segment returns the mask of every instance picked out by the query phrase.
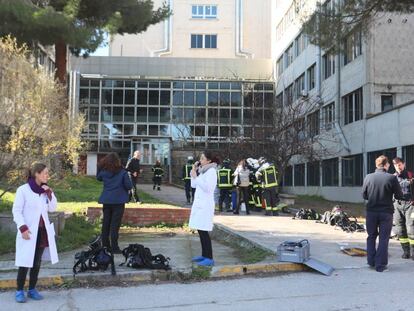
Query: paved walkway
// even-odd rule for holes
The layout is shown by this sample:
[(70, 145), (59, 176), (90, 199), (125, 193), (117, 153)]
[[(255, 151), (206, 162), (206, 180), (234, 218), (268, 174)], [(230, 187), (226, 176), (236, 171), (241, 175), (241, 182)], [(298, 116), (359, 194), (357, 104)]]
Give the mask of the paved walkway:
[[(340, 252), (340, 246), (357, 247), (365, 248), (366, 238), (366, 233), (346, 233), (341, 230), (325, 224), (319, 224), (314, 221), (304, 220), (293, 220), (291, 216), (267, 217), (260, 213), (254, 213), (248, 216), (242, 214), (237, 216), (223, 213), (215, 216), (214, 222), (221, 225), (250, 240), (276, 253), (277, 246), (282, 242), (287, 240), (296, 241), (303, 239), (309, 239), (311, 246), (311, 256), (316, 259), (323, 261), (333, 266), (337, 269), (358, 268), (366, 268), (366, 257), (351, 257)], [(390, 266), (400, 264), (413, 266), (414, 264), (411, 260), (405, 260), (401, 259), (401, 249), (398, 241), (391, 240), (389, 249), (390, 253)], [(179, 201), (184, 195), (182, 190), (178, 188), (169, 186), (164, 186), (161, 192), (150, 193), (162, 200)]]
[(162, 185), (161, 190), (162, 191), (154, 190), (152, 184), (139, 184), (138, 187), (139, 189), (164, 202), (183, 207), (191, 207), (186, 202), (185, 190), (177, 187), (171, 186)]

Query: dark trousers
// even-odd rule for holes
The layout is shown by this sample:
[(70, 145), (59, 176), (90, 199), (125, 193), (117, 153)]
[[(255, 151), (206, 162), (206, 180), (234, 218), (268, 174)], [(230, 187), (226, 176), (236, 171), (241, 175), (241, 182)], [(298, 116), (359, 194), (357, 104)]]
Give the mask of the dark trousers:
[(130, 201), (133, 197), (135, 201), (136, 202), (140, 202), (139, 195), (138, 196), (137, 182), (137, 178), (131, 176), (132, 188), (130, 192)]
[(223, 209), (222, 207), (224, 202), (226, 210), (230, 210), (231, 198), (231, 189), (220, 189), (219, 204), (219, 210), (222, 211)]
[(194, 200), (194, 196), (195, 192), (196, 189), (191, 187), (191, 180), (185, 180), (185, 190), (187, 201), (189, 202), (193, 200)]
[[(103, 204), (103, 219), (101, 237), (103, 246), (110, 248), (113, 250), (119, 249), (118, 241), (119, 233), (121, 222), (125, 207), (125, 204)], [(108, 240), (110, 236), (110, 241)]]
[[(391, 213), (381, 212), (371, 212), (367, 211), (366, 216), (366, 227), (368, 236), (367, 239), (367, 261), (370, 266), (374, 266), (379, 269), (386, 267), (388, 263), (388, 246), (391, 232), (392, 228), (393, 216)], [(379, 239), (378, 247), (376, 247), (376, 240), (378, 236)]]
[(162, 178), (160, 177), (155, 177), (154, 175), (153, 180), (153, 189), (155, 189), (156, 185), (159, 191), (160, 189)]
[[(41, 261), (42, 256), (45, 248), (41, 248), (37, 246), (40, 245), (40, 241), (41, 233), (40, 235), (40, 230), (39, 228), (37, 238), (36, 247), (32, 269), (31, 267), (30, 269), (29, 290), (35, 288), (37, 283), (39, 271), (40, 271)], [(25, 267), (19, 267), (17, 277), (17, 290), (23, 290), (29, 268)]]
[(278, 211), (278, 210), (277, 206), (280, 200), (277, 192), (276, 187), (272, 187), (268, 188), (264, 188), (263, 190), (263, 194), (262, 195), (265, 202), (265, 205), (266, 211)]
[(202, 256), (206, 258), (213, 259), (212, 244), (208, 231), (206, 231), (198, 230), (199, 235), (202, 248)]
[(236, 211), (234, 212), (239, 213), (241, 202), (244, 202), (246, 207), (246, 213), (249, 213), (250, 211), (249, 198), (249, 187), (239, 187), (238, 191), (239, 195), (239, 198)]
[(401, 243), (408, 243), (412, 240), (411, 244), (414, 244), (414, 216), (414, 207), (411, 202), (403, 201), (396, 201), (394, 204), (395, 211), (394, 212), (393, 219), (394, 231), (399, 238)]

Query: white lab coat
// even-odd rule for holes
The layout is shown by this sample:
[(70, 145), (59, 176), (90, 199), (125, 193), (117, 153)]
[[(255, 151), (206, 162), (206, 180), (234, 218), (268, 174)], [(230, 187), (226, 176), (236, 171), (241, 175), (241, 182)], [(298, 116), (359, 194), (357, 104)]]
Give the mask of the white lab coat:
[[(15, 200), (13, 206), (13, 219), (17, 225), (16, 248), (16, 252), (15, 265), (19, 267), (25, 267), (32, 268), (33, 264), (39, 226), (40, 216), (42, 216), (44, 221), (47, 233), (49, 247), (45, 248), (42, 258), (43, 260), (47, 260), (54, 264), (58, 262), (58, 257), (55, 239), (55, 234), (54, 225), (50, 223), (48, 216), (48, 212), (52, 212), (56, 210), (57, 202), (55, 195), (53, 193), (50, 201), (45, 193), (39, 195), (32, 191), (28, 183), (21, 186), (17, 190)], [(29, 240), (24, 240), (19, 229), (22, 225), (27, 225), (31, 234)]]
[(191, 178), (191, 186), (196, 189), (195, 196), (191, 211), (189, 223), (189, 227), (193, 229), (207, 231), (212, 231), (213, 227), (213, 221), (215, 206), (214, 195), (214, 191), (216, 187), (217, 183), (217, 173), (216, 168), (212, 167), (205, 172), (206, 173), (201, 174), (195, 178)]

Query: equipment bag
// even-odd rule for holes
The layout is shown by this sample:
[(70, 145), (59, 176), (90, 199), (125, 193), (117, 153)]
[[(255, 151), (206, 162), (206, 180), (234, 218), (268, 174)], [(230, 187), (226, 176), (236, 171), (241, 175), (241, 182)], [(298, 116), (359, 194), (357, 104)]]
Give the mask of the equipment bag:
[(124, 263), (121, 263), (120, 266), (125, 265), (132, 268), (138, 269), (142, 268), (157, 269), (170, 270), (169, 262), (170, 258), (166, 257), (161, 254), (156, 254), (158, 255), (153, 256), (149, 248), (147, 248), (140, 244), (131, 244), (121, 251), (125, 259)]
[(321, 219), (321, 215), (314, 210), (312, 209), (307, 209), (301, 208), (295, 215), (293, 218), (293, 219), (297, 219), (314, 220), (319, 220)]

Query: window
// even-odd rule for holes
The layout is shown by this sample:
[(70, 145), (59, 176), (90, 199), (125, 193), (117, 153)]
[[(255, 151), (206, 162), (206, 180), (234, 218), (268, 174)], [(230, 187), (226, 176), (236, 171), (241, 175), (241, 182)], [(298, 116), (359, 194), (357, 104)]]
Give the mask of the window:
[(331, 103), (324, 107), (323, 108), (323, 112), (324, 126), (326, 130), (328, 130), (332, 128), (335, 120), (335, 103)]
[(282, 92), (276, 96), (276, 101), (275, 99), (276, 107), (281, 108), (283, 105), (283, 92)]
[(191, 48), (201, 49), (202, 48), (208, 48), (210, 49), (217, 48), (217, 36), (216, 34), (212, 35), (195, 34), (191, 34)]
[(303, 74), (295, 80), (295, 99), (297, 99), (301, 97), (304, 93), (306, 89), (305, 86), (305, 74)]
[(313, 89), (314, 88), (316, 84), (315, 76), (315, 72), (316, 64), (314, 64), (307, 70), (308, 84), (308, 89), (309, 91)]
[(284, 104), (291, 104), (293, 101), (293, 91), (294, 85), (292, 82), (292, 84), (288, 86), (285, 90), (284, 95), (285, 93), (285, 97)]
[(195, 19), (213, 19), (217, 18), (217, 6), (215, 5), (192, 5), (192, 18)]
[(363, 155), (361, 154), (355, 155), (342, 158), (342, 186), (362, 186), (363, 178)]
[(203, 48), (203, 35), (199, 34), (191, 34), (191, 48)]
[(362, 88), (359, 89), (347, 95), (342, 98), (344, 110), (344, 123), (345, 125), (362, 119), (363, 117), (363, 107)]
[(405, 146), (402, 148), (403, 156), (404, 161), (405, 159), (406, 166), (408, 170), (413, 171), (414, 169), (414, 145), (409, 145), (411, 146)]
[(362, 54), (362, 35), (361, 30), (358, 30), (353, 32), (347, 36), (344, 40), (344, 65), (346, 65), (351, 62), (355, 59)]
[(311, 162), (307, 163), (307, 186), (320, 186), (320, 165), (319, 161), (314, 161), (316, 162)]
[(305, 184), (305, 164), (296, 164), (298, 165), (294, 165), (294, 182), (295, 186), (304, 186)]
[(323, 160), (322, 163), (322, 182), (323, 186), (338, 186), (338, 158), (333, 158), (335, 159)]
[(217, 48), (217, 35), (205, 35), (205, 48)]
[(295, 57), (297, 57), (305, 50), (308, 45), (308, 40), (307, 36), (303, 33), (301, 33), (295, 40)]
[(332, 51), (328, 51), (323, 57), (322, 59), (323, 73), (323, 79), (327, 79), (328, 78), (332, 75), (335, 74), (335, 54), (332, 53)]
[(370, 173), (374, 172), (376, 168), (375, 163), (376, 158), (382, 155), (385, 155), (389, 160), (391, 165), (390, 166), (388, 173), (389, 173), (393, 174), (395, 171), (394, 167), (392, 164), (392, 159), (393, 159), (397, 156), (397, 152), (396, 148), (391, 148), (389, 149), (381, 150), (370, 152), (368, 153), (367, 158), (368, 163), (367, 164), (367, 172)]
[(287, 49), (285, 53), (285, 64), (286, 64), (285, 68), (286, 68), (291, 64), (292, 64), (294, 58), (293, 49), (293, 42)]
[(283, 66), (283, 54), (277, 61), (277, 73), (278, 77), (282, 75), (280, 74), (282, 74), (284, 69)]
[(293, 186), (293, 168), (292, 166), (288, 166), (285, 170), (283, 180), (283, 185), (286, 186)]
[(320, 134), (320, 119), (319, 115), (320, 111), (318, 110), (308, 115), (307, 119), (308, 125), (308, 129), (309, 137), (313, 138), (314, 137)]
[(381, 97), (381, 102), (382, 112), (384, 112), (392, 109), (393, 107), (393, 95), (391, 94), (382, 94)]

